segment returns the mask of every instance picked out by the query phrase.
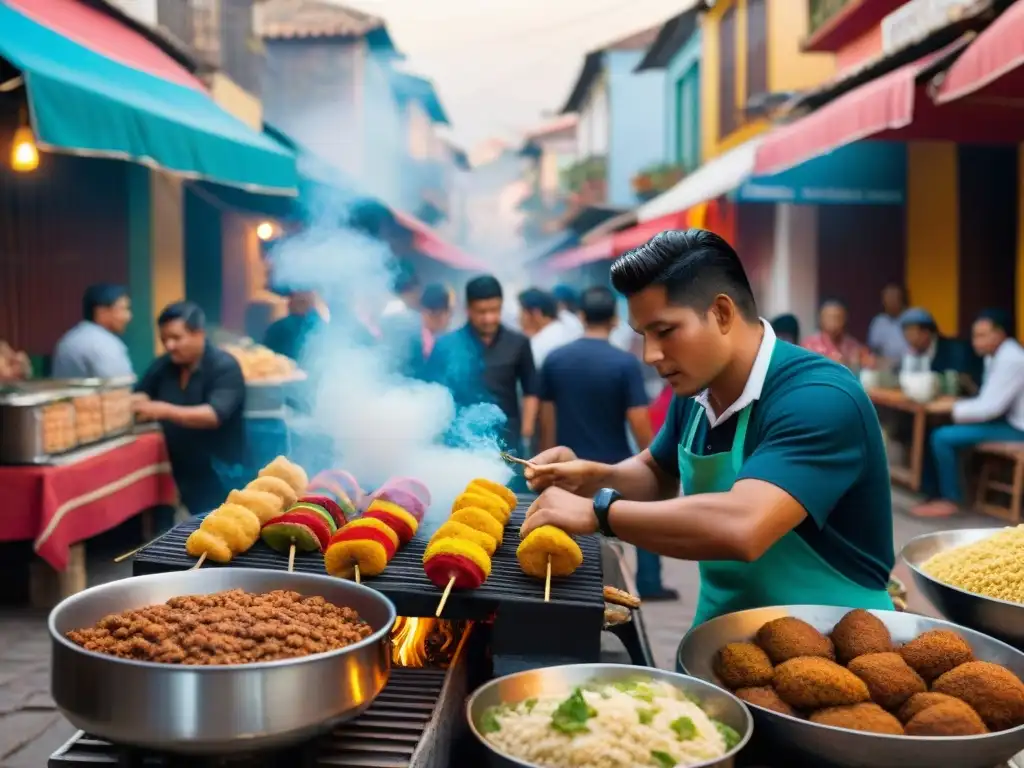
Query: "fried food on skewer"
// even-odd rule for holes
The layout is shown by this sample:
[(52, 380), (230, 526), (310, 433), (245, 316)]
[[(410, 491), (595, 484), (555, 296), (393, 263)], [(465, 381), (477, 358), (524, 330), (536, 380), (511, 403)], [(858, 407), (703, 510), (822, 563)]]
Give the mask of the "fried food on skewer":
[(285, 509), (289, 508), (297, 502), (298, 495), (289, 484), (280, 478), (267, 475), (256, 477), (246, 487), (247, 490), (256, 490), (271, 493), (279, 497), (282, 503), (282, 507)]
[(482, 509), (492, 515), (499, 524), (503, 526), (507, 525), (512, 510), (502, 498), (488, 491), (479, 490), (468, 490), (456, 498), (452, 508), (453, 512), (469, 507)]
[(258, 477), (271, 476), (285, 481), (298, 497), (303, 495), (309, 482), (307, 474), (303, 468), (283, 456), (278, 456), (271, 462), (261, 469), (258, 473)]
[(258, 517), (248, 509), (239, 505), (226, 503), (206, 516), (201, 523), (199, 528), (190, 535), (186, 542), (186, 551), (192, 556), (209, 559), (224, 563), (229, 562), (236, 555), (245, 552), (256, 542), (260, 534), (260, 525)]
[(528, 575), (544, 580), (544, 598), (546, 603), (550, 598), (550, 583), (552, 576), (569, 576), (583, 563), (583, 554), (577, 543), (566, 533), (554, 526), (546, 525), (534, 529), (522, 540), (517, 549), (517, 556), (521, 569)]
[(226, 503), (236, 504), (245, 507), (255, 514), (263, 526), (274, 518), (282, 514), (286, 509), (280, 496), (269, 492), (248, 488), (240, 490), (236, 489), (231, 491), (226, 499)]
[(497, 541), (491, 536), (456, 520), (449, 520), (440, 526), (435, 532), (431, 539), (431, 543), (444, 538), (454, 538), (469, 541), (481, 547), (489, 556), (493, 556), (497, 546)]

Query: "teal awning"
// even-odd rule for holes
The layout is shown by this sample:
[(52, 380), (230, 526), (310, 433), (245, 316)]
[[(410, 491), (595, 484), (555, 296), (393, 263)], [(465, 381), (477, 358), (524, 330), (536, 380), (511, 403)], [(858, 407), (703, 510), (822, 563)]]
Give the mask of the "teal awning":
[[(203, 88), (189, 85), (186, 78), (166, 79), (124, 62), (113, 42), (122, 42), (125, 34), (134, 35), (132, 55), (140, 45), (157, 47), (128, 28), (104, 28), (113, 18), (87, 16), (93, 10), (82, 10), (83, 19), (93, 24), (71, 38), (35, 19), (42, 17), (17, 11), (18, 1), (0, 0), (0, 56), (21, 71), (24, 78), (33, 130), (41, 148), (59, 152), (124, 159), (156, 167), (192, 179), (199, 179), (260, 193), (295, 195), (297, 188), (296, 158), (292, 152), (220, 108)], [(62, 4), (48, 0), (24, 7), (51, 10)], [(99, 50), (112, 50), (117, 60), (102, 54)], [(97, 45), (92, 45), (92, 36), (101, 37)], [(76, 41), (86, 39), (90, 47)]]

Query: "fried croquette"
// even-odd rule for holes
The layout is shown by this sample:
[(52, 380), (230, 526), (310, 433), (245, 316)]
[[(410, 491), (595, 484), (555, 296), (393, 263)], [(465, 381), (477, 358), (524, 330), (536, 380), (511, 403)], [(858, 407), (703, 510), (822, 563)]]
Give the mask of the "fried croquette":
[(894, 649), (890, 633), (884, 623), (877, 617), (863, 609), (855, 609), (845, 614), (832, 630), (830, 637), (833, 643), (837, 660), (843, 665), (862, 655), (889, 652)]
[(759, 686), (742, 688), (735, 691), (735, 695), (740, 699), (748, 703), (779, 713), (795, 717), (799, 717), (798, 713), (778, 696), (774, 689), (768, 686)]
[(759, 647), (752, 643), (737, 642), (728, 644), (721, 648), (715, 657), (714, 668), (715, 673), (726, 687), (733, 689), (758, 687), (771, 685), (774, 669), (766, 653)]
[(941, 737), (978, 735), (988, 733), (988, 729), (977, 712), (966, 703), (957, 698), (928, 707), (921, 711), (906, 723), (905, 730), (908, 736), (934, 736)]
[(951, 701), (960, 701), (953, 697), (945, 694), (932, 692), (915, 693), (901, 706), (897, 715), (901, 722), (905, 724), (915, 717), (919, 713), (932, 706)]
[(903, 658), (928, 684), (946, 672), (962, 664), (973, 660), (973, 652), (965, 640), (953, 631), (941, 629), (927, 631), (902, 646), (898, 652)]
[(874, 733), (894, 735), (904, 735), (904, 728), (895, 717), (873, 702), (866, 702), (851, 705), (837, 706), (824, 709), (812, 713), (809, 718), (811, 722), (851, 730)]
[(982, 661), (969, 661), (947, 672), (934, 681), (933, 690), (953, 696), (967, 703), (977, 712), (988, 727), (994, 731), (1005, 730), (1024, 723), (1024, 684), (1010, 671), (996, 664)]
[(814, 710), (869, 701), (870, 695), (867, 685), (853, 673), (830, 660), (818, 657), (801, 657), (788, 660), (775, 668), (773, 685), (780, 698), (791, 706), (799, 709)]
[(886, 710), (897, 710), (911, 695), (927, 692), (927, 686), (918, 674), (896, 652), (885, 652), (861, 655), (851, 661), (848, 666), (849, 670), (866, 683), (872, 700)]
[(765, 623), (756, 633), (756, 642), (767, 654), (774, 665), (799, 657), (821, 657), (829, 659), (835, 658), (832, 641), (808, 623), (794, 617), (783, 617)]

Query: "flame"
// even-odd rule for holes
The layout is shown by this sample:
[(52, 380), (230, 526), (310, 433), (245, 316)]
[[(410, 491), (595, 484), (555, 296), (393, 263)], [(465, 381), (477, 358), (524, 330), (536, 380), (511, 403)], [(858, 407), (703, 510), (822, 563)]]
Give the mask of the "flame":
[(392, 632), (392, 661), (397, 665), (416, 668), (433, 665), (435, 657), (440, 657), (439, 661), (446, 665), (455, 650), (457, 637), (457, 633), (452, 623), (444, 620), (430, 617), (398, 617)]

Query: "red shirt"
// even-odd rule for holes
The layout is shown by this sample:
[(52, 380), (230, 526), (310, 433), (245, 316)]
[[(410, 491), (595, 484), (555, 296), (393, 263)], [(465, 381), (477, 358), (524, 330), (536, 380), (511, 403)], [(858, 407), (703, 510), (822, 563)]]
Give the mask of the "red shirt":
[(649, 409), (649, 416), (651, 423), (652, 429), (655, 434), (660, 430), (666, 419), (671, 402), (674, 394), (671, 386), (666, 384), (662, 391), (653, 402)]
[(805, 339), (803, 343), (804, 348), (822, 355), (848, 367), (861, 367), (869, 364), (870, 354), (866, 347), (851, 336), (845, 334), (837, 344), (832, 338), (821, 331)]

